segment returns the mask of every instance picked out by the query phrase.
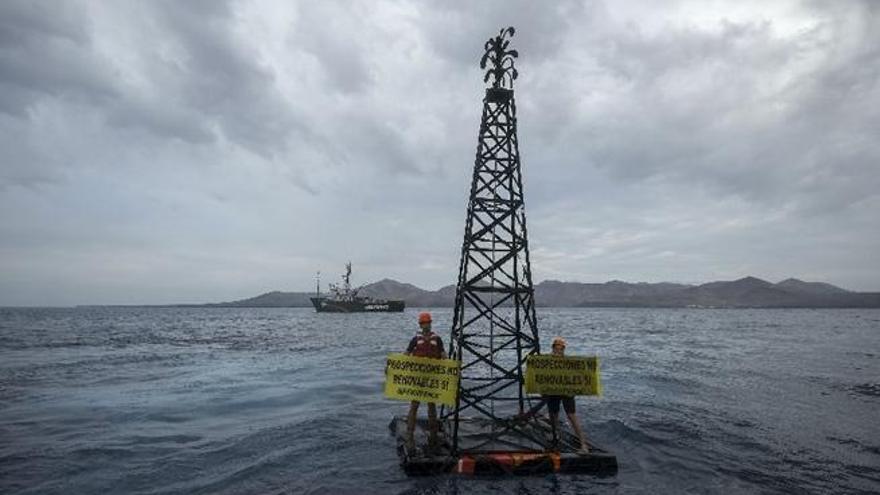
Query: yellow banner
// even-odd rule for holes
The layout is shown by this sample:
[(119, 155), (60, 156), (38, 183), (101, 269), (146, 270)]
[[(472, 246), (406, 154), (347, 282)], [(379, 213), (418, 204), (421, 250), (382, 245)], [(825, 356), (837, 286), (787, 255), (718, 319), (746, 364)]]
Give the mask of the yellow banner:
[(550, 355), (530, 355), (527, 359), (527, 365), (525, 382), (526, 386), (526, 392), (535, 394), (573, 396), (578, 395), (602, 395), (602, 389), (599, 371), (599, 360), (597, 356), (583, 357), (562, 357)]
[(459, 384), (459, 361), (448, 359), (438, 359), (410, 356), (403, 354), (389, 354), (386, 367), (386, 378), (384, 392), (385, 397), (395, 400), (429, 402), (438, 403), (454, 407)]

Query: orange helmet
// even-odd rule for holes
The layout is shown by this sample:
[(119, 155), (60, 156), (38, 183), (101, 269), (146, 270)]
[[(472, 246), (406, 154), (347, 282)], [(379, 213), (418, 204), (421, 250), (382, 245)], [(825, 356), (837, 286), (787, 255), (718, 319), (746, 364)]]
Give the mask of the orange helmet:
[(418, 322), (419, 324), (430, 323), (432, 322), (432, 318), (430, 313), (428, 312), (421, 312), (418, 317)]

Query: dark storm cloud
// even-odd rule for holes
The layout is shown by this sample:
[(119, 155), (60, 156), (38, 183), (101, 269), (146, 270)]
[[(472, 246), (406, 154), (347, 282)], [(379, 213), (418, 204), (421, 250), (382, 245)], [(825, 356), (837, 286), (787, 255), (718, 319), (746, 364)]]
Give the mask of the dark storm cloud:
[[(703, 180), (724, 191), (765, 199), (775, 195), (816, 166), (848, 168), (821, 155), (821, 150), (830, 150), (837, 160), (841, 157), (833, 145), (842, 133), (862, 141), (861, 146), (874, 146), (865, 138), (872, 129), (846, 125), (857, 105), (875, 105), (876, 99), (876, 60), (870, 62), (874, 69), (864, 70), (862, 53), (849, 54), (840, 62), (798, 72), (794, 65), (828, 34), (817, 28), (787, 41), (773, 38), (770, 24), (738, 25), (727, 23), (717, 34), (695, 31), (648, 36), (628, 32), (601, 55), (600, 64), (633, 85), (634, 106), (623, 129), (605, 129), (612, 139), (599, 144), (594, 162), (628, 178), (663, 176), (675, 180)], [(857, 80), (866, 87), (856, 92), (852, 84), (843, 91), (836, 91), (832, 83), (843, 74), (852, 73), (855, 67), (862, 74)], [(779, 70), (792, 69), (792, 79), (777, 84)], [(688, 81), (688, 78), (706, 76), (709, 81)], [(876, 149), (862, 151), (876, 155)]]
[(0, 112), (5, 112), (19, 118), (26, 117), (27, 110), (42, 98), (51, 96), (86, 100), (92, 103), (112, 97), (115, 93), (115, 87), (107, 82), (111, 74), (90, 51), (89, 21), (87, 15), (72, 4), (63, 3), (54, 5), (23, 1), (0, 2)]
[(360, 34), (355, 24), (350, 21), (352, 6), (349, 2), (328, 2), (308, 2), (300, 4), (298, 10), (300, 16), (292, 29), (291, 42), (312, 55), (318, 60), (333, 88), (345, 93), (355, 93), (364, 90), (371, 82), (371, 75), (368, 70), (361, 48), (361, 44), (356, 41)]
[[(567, 169), (594, 166), (624, 183), (648, 180), (710, 188), (719, 194), (739, 196), (781, 207), (788, 204), (800, 210), (830, 212), (856, 203), (876, 193), (877, 175), (868, 173), (880, 151), (876, 143), (877, 119), (864, 119), (865, 109), (878, 107), (878, 70), (876, 29), (862, 29), (850, 34), (851, 25), (836, 22), (833, 18), (789, 37), (782, 37), (771, 21), (744, 22), (720, 21), (714, 26), (669, 26), (648, 32), (635, 25), (614, 26), (602, 18), (582, 36), (572, 33), (567, 45), (573, 53), (552, 55), (544, 67), (555, 65), (559, 75), (572, 74), (565, 60), (575, 59), (590, 69), (581, 77), (566, 80), (574, 89), (540, 95), (530, 106), (545, 126), (530, 135), (547, 139), (547, 144), (564, 149), (566, 153), (551, 152), (550, 167), (564, 177)], [(853, 35), (852, 48), (828, 46)], [(876, 18), (866, 14), (864, 24), (876, 27)]]
[(340, 134), (346, 146), (345, 154), (347, 159), (355, 166), (364, 167), (368, 170), (375, 169), (392, 173), (417, 174), (421, 173), (423, 164), (419, 157), (419, 150), (408, 146), (404, 130), (396, 129), (385, 122), (377, 122), (372, 118), (366, 115), (356, 115), (347, 120), (347, 129), (340, 129)]
[(171, 43), (175, 50), (177, 71), (165, 83), (164, 87), (178, 91), (176, 97), (180, 104), (189, 105), (201, 118), (213, 121), (227, 138), (258, 154), (269, 155), (286, 147), (288, 134), (298, 126), (291, 110), (275, 86), (274, 77), (270, 70), (260, 65), (258, 54), (236, 39), (232, 31), (233, 15), (226, 3), (210, 2), (166, 2), (155, 14), (165, 29), (157, 34)]
[(217, 133), (255, 153), (267, 156), (283, 151), (297, 132), (308, 135), (305, 125), (298, 121), (294, 110), (278, 91), (273, 72), (260, 63), (258, 54), (236, 38), (231, 26), (235, 19), (228, 5), (222, 2), (172, 2), (141, 4), (89, 5), (95, 9), (110, 8), (116, 20), (124, 20), (141, 41), (131, 66), (95, 49), (96, 37), (104, 35), (87, 14), (90, 9), (59, 3), (60, 13), (42, 3), (3, 3), (3, 52), (1, 80), (6, 89), (0, 103), (9, 112), (24, 118), (24, 112), (46, 98), (86, 99), (92, 110), (102, 111), (110, 125), (140, 129), (161, 138), (174, 138), (196, 143), (213, 141)]

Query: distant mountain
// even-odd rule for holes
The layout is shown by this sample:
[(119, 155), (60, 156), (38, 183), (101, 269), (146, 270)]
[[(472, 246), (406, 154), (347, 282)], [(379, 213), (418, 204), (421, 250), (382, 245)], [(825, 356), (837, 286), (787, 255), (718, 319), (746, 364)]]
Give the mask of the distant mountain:
[(733, 281), (722, 281), (703, 284), (683, 291), (681, 302), (687, 306), (730, 307), (783, 307), (798, 306), (801, 299), (799, 295), (775, 287), (772, 283), (750, 276)]
[[(795, 307), (817, 308), (826, 307), (880, 307), (880, 293), (866, 293), (852, 292), (823, 282), (805, 282), (792, 277), (776, 284), (751, 276), (731, 281), (719, 281), (698, 285), (667, 283), (630, 283), (615, 280), (603, 283), (564, 282), (552, 280), (541, 282), (535, 286), (536, 305), (547, 307), (684, 307), (750, 308)], [(360, 294), (376, 298), (403, 299), (409, 308), (450, 307), (454, 305), (456, 286), (449, 285), (435, 291), (425, 290), (413, 285), (390, 279), (383, 280), (360, 287)], [(274, 291), (247, 299), (204, 306), (237, 307), (312, 307), (309, 299), (314, 293)]]
[(669, 283), (629, 283), (615, 280), (601, 284), (591, 283), (563, 282), (552, 280), (539, 283), (535, 286), (536, 296), (536, 301), (539, 306), (560, 306), (565, 307), (588, 306), (635, 306), (654, 305), (648, 303), (671, 294), (675, 294), (692, 286)]
[(790, 278), (776, 284), (777, 287), (793, 292), (808, 294), (824, 295), (831, 294), (847, 294), (851, 292), (831, 284), (820, 282), (806, 282), (794, 278)]
[(405, 301), (408, 307), (445, 307), (453, 305), (455, 294), (455, 285), (446, 286), (436, 291), (428, 291), (407, 283), (400, 282), (387, 278), (377, 282), (361, 287), (359, 294), (375, 298), (392, 299), (401, 299)]
[(313, 307), (309, 299), (314, 296), (314, 293), (296, 292), (287, 292), (273, 291), (250, 298), (236, 301), (202, 305), (204, 306), (223, 307)]

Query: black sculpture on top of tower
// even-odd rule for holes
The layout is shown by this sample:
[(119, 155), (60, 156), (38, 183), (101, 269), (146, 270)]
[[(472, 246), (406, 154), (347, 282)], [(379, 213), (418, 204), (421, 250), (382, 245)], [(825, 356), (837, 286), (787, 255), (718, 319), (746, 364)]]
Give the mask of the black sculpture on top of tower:
[(480, 69), (486, 69), (487, 63), (491, 64), (484, 77), (484, 82), (488, 82), (491, 76), (493, 79), (493, 88), (497, 88), (501, 87), (511, 89), (513, 88), (513, 80), (517, 79), (518, 73), (514, 65), (514, 59), (519, 57), (517, 50), (507, 50), (510, 43), (506, 36), (514, 36), (516, 30), (512, 27), (500, 30), (499, 35), (490, 39), (485, 43), (484, 47), (486, 51), (480, 61)]

